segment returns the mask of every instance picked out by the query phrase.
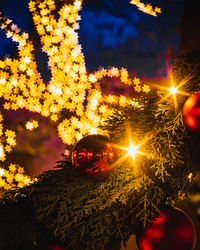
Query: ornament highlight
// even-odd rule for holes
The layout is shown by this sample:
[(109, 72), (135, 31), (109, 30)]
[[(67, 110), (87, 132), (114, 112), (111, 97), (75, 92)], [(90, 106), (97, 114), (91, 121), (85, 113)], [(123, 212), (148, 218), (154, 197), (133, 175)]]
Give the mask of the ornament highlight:
[(136, 233), (136, 239), (138, 246), (140, 250), (181, 250), (194, 250), (196, 242), (196, 231), (193, 223), (190, 217), (186, 213), (179, 209), (170, 207), (167, 207), (161, 211), (160, 217), (156, 218), (152, 223), (152, 224), (148, 226), (144, 229), (142, 229)]
[(95, 177), (100, 178), (108, 176), (112, 169), (112, 165), (114, 160), (114, 156), (110, 141), (109, 141), (108, 137), (100, 135), (89, 135), (81, 139), (75, 146), (72, 153), (72, 162), (75, 167), (80, 169), (84, 172)]
[(186, 126), (187, 127), (193, 132), (195, 132), (200, 133), (200, 92), (198, 92), (189, 97), (186, 101), (183, 107), (183, 112), (182, 110), (183, 115), (183, 119)]

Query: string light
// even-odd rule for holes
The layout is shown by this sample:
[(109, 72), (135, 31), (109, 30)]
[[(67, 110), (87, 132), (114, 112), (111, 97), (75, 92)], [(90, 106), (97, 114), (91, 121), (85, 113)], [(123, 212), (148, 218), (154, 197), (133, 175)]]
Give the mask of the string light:
[(191, 180), (193, 176), (193, 174), (191, 172), (188, 176), (188, 179)]
[[(120, 69), (113, 67), (109, 69), (101, 69), (91, 74), (86, 71), (84, 56), (81, 47), (78, 43), (78, 35), (75, 31), (78, 27), (77, 21), (81, 20), (78, 13), (82, 5), (82, 0), (77, 0), (70, 4), (64, 4), (59, 11), (59, 18), (53, 18), (56, 7), (54, 0), (34, 1), (29, 1), (29, 9), (33, 16), (34, 23), (41, 40), (42, 49), (48, 56), (48, 62), (52, 77), (47, 87), (46, 86), (37, 70), (33, 43), (29, 38), (29, 34), (22, 31), (1, 13), (0, 17), (1, 27), (12, 40), (18, 43), (18, 59), (13, 59), (7, 58), (0, 61), (0, 97), (5, 98), (4, 109), (9, 110), (26, 109), (30, 111), (39, 113), (45, 117), (50, 117), (51, 120), (57, 123), (58, 132), (63, 142), (69, 145), (73, 144), (84, 136), (93, 133), (102, 134), (106, 135), (106, 131), (100, 128), (106, 118), (112, 115), (116, 106), (138, 105), (137, 99), (130, 98), (125, 96), (109, 95), (104, 94), (101, 90), (101, 81), (103, 77), (118, 78), (123, 84), (132, 85), (136, 92), (147, 93), (151, 90), (148, 85), (141, 83), (140, 79), (135, 77), (133, 79), (125, 68)], [(6, 157), (5, 152), (10, 152), (12, 148), (16, 145), (15, 134), (6, 130), (0, 129), (2, 137), (0, 141), (0, 161), (4, 161)], [(25, 126), (29, 131), (38, 126), (37, 121), (28, 121)], [(70, 112), (71, 117), (64, 119), (60, 123), (61, 114), (64, 109)], [(87, 105), (83, 107), (86, 91), (87, 93)], [(0, 124), (3, 118), (1, 115)], [(2, 143), (4, 136), (5, 138), (4, 143)]]
[(0, 176), (3, 176), (4, 174), (4, 169), (0, 168)]
[(0, 188), (4, 188), (4, 189), (8, 190), (14, 187), (18, 187), (21, 188), (34, 182), (38, 180), (36, 178), (32, 178), (24, 174), (24, 169), (18, 165), (12, 164), (10, 164), (8, 168), (8, 170), (3, 170), (5, 169), (0, 168)]
[(3, 145), (0, 145), (0, 159), (4, 156), (4, 152)]
[(135, 159), (137, 154), (141, 154), (140, 150), (139, 152), (138, 149), (140, 146), (141, 145), (134, 145), (132, 141), (131, 140), (128, 148), (127, 149), (127, 153), (128, 151), (127, 155), (129, 156), (130, 155), (135, 162)]
[(33, 120), (32, 121), (28, 121), (25, 126), (27, 126), (25, 127), (29, 130), (32, 130), (38, 127), (39, 126), (37, 121)]
[(154, 8), (153, 6), (149, 4), (145, 4), (141, 2), (139, 1), (141, 0), (131, 0), (131, 2), (129, 3), (136, 5), (140, 11), (141, 11), (148, 14), (155, 16), (157, 16), (157, 13), (161, 13), (161, 9), (157, 7)]
[[(82, 1), (75, 1), (73, 5), (64, 5), (59, 12), (60, 16), (58, 20), (53, 19), (51, 13), (55, 8), (55, 1), (44, 1), (42, 5), (38, 2), (30, 1), (29, 8), (33, 15), (33, 18), (38, 32), (41, 37), (41, 43), (49, 58), (49, 64), (52, 74), (52, 78), (46, 89), (45, 85), (37, 71), (37, 66), (34, 57), (34, 47), (27, 33), (19, 33), (16, 25), (12, 30), (8, 24), (4, 24), (6, 32), (11, 32), (13, 38), (20, 44), (19, 49), (19, 60), (1, 61), (3, 66), (0, 68), (0, 72), (6, 68), (10, 74), (2, 75), (1, 81), (4, 88), (1, 89), (0, 96), (6, 96), (8, 101), (4, 103), (4, 108), (9, 109), (25, 108), (31, 111), (40, 113), (44, 116), (48, 116), (54, 121), (59, 120), (62, 109), (67, 109), (74, 116), (78, 116), (79, 124), (73, 124), (64, 119), (58, 126), (59, 135), (62, 139), (64, 143), (73, 144), (77, 137), (76, 132), (81, 137), (91, 133), (91, 129), (95, 130), (99, 133), (104, 134), (105, 132), (98, 128), (108, 116), (112, 114), (114, 110), (112, 106), (118, 105), (123, 106), (137, 104), (136, 100), (123, 96), (107, 96), (101, 92), (100, 80), (104, 77), (118, 77), (124, 84), (133, 85), (135, 91), (140, 92), (148, 93), (150, 90), (149, 86), (140, 82), (140, 79), (135, 77), (131, 79), (127, 70), (123, 68), (121, 70), (113, 67), (107, 70), (102, 69), (92, 74), (87, 74), (85, 66), (84, 57), (81, 51), (81, 47), (78, 43), (78, 36), (75, 31), (76, 21), (81, 19), (78, 13), (81, 7)], [(85, 98), (86, 89), (88, 92), (88, 103), (86, 108), (82, 104)], [(1, 21), (5, 23), (7, 19), (3, 18)], [(26, 89), (31, 89), (30, 94)], [(48, 33), (44, 32), (48, 27)], [(85, 126), (79, 126), (81, 122)], [(32, 124), (28, 124), (30, 130)], [(17, 94), (20, 89), (21, 95)], [(68, 25), (69, 20), (72, 25)], [(68, 60), (64, 60), (67, 56)], [(28, 78), (25, 73), (27, 71)], [(69, 134), (66, 130), (70, 131)]]
[(172, 86), (169, 90), (172, 95), (177, 95), (175, 94), (179, 91), (178, 90), (176, 87)]
[(67, 148), (64, 152), (65, 157), (66, 156), (69, 156), (70, 154), (70, 152)]

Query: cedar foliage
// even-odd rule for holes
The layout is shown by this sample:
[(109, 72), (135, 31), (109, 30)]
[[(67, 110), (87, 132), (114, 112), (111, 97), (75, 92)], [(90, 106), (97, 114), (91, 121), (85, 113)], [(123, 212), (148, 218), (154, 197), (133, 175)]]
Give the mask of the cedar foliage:
[[(159, 214), (159, 210), (167, 204), (175, 204), (180, 199), (186, 198), (189, 193), (191, 184), (187, 176), (191, 172), (194, 176), (199, 169), (200, 157), (198, 153), (200, 146), (200, 135), (192, 133), (185, 128), (182, 118), (182, 107), (187, 97), (180, 96), (178, 100), (178, 109), (175, 113), (173, 102), (170, 98), (164, 99), (163, 91), (154, 91), (138, 100), (141, 107), (127, 107), (116, 111), (114, 115), (105, 122), (104, 127), (109, 133), (112, 142), (119, 145), (127, 139), (127, 129), (136, 142), (140, 142), (146, 135), (149, 139), (145, 143), (143, 151), (149, 156), (141, 155), (135, 164), (131, 163), (130, 159), (118, 164), (110, 176), (103, 180), (96, 180), (84, 175), (71, 165), (71, 159), (65, 159), (57, 165), (57, 169), (45, 172), (36, 183), (24, 188), (10, 191), (5, 194), (1, 201), (0, 208), (0, 249), (35, 249), (49, 241), (62, 243), (68, 249), (119, 249), (121, 241), (125, 243), (129, 236), (143, 223), (144, 226)], [(174, 74), (176, 81), (180, 81), (192, 72), (190, 79), (185, 83), (184, 88), (187, 92), (194, 93), (200, 91), (200, 86), (198, 77), (199, 65), (195, 62), (194, 55), (182, 55), (173, 61)], [(116, 155), (121, 156), (122, 152), (116, 149)]]

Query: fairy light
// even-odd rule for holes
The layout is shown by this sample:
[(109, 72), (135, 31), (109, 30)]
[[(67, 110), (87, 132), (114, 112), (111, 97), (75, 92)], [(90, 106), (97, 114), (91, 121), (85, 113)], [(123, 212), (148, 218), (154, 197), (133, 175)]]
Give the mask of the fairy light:
[(4, 152), (3, 145), (0, 145), (0, 158), (4, 156)]
[(0, 79), (0, 83), (1, 85), (5, 85), (6, 81), (6, 79), (2, 77)]
[[(99, 128), (103, 123), (114, 111), (114, 107), (119, 106), (136, 105), (137, 99), (130, 98), (125, 96), (107, 95), (101, 91), (101, 81), (104, 77), (117, 78), (124, 84), (128, 86), (132, 85), (134, 90), (141, 93), (147, 93), (151, 90), (148, 85), (141, 83), (139, 78), (132, 78), (125, 68), (120, 69), (113, 67), (109, 69), (101, 69), (91, 74), (86, 71), (84, 56), (82, 52), (81, 46), (78, 42), (78, 34), (75, 30), (78, 28), (79, 14), (82, 4), (82, 0), (77, 0), (72, 4), (64, 4), (59, 11), (59, 18), (53, 18), (56, 7), (55, 1), (51, 0), (37, 1), (30, 0), (29, 5), (29, 9), (32, 14), (34, 23), (41, 40), (42, 50), (48, 55), (48, 63), (52, 77), (47, 86), (43, 81), (38, 71), (35, 57), (34, 46), (27, 32), (23, 32), (10, 20), (2, 16), (0, 20), (1, 27), (12, 40), (18, 43), (18, 55), (17, 59), (8, 59), (0, 60), (0, 98), (5, 98), (4, 108), (7, 110), (25, 109), (30, 111), (39, 113), (43, 116), (48, 117), (56, 123), (59, 135), (66, 145), (74, 144), (79, 139), (86, 135), (100, 133), (106, 135), (106, 131)], [(16, 145), (16, 136), (14, 131), (0, 129), (1, 136), (0, 143), (0, 161), (4, 161), (6, 156), (4, 152), (10, 152), (12, 148)], [(29, 121), (24, 125), (29, 131), (39, 126), (37, 121)], [(60, 122), (61, 115), (63, 110), (67, 110), (72, 116)], [(86, 91), (87, 93), (87, 105), (83, 106)], [(76, 122), (72, 122), (74, 117), (78, 117)], [(0, 124), (3, 118), (0, 120)]]
[[(91, 133), (91, 130), (98, 130), (99, 133), (106, 134), (103, 130), (98, 128), (114, 111), (113, 106), (119, 105), (124, 107), (127, 105), (135, 105), (136, 101), (129, 97), (110, 95), (106, 96), (101, 90), (100, 82), (103, 77), (116, 77), (125, 84), (132, 85), (137, 92), (142, 92), (146, 93), (150, 91), (149, 86), (140, 82), (139, 78), (131, 78), (128, 72), (125, 68), (119, 69), (113, 67), (107, 70), (101, 69), (91, 74), (87, 73), (85, 65), (84, 56), (81, 51), (81, 47), (78, 43), (78, 34), (74, 31), (77, 28), (76, 21), (81, 19), (77, 12), (81, 9), (82, 1), (75, 1), (73, 5), (63, 5), (59, 12), (60, 18), (56, 20), (52, 16), (52, 11), (56, 9), (54, 1), (46, 0), (42, 2), (30, 1), (29, 8), (32, 13), (34, 22), (41, 39), (42, 48), (47, 54), (49, 58), (49, 66), (51, 70), (52, 77), (47, 87), (46, 87), (37, 70), (37, 65), (34, 56), (34, 47), (27, 33), (20, 33), (18, 27), (11, 22), (8, 23), (6, 18), (0, 20), (5, 23), (5, 31), (10, 34), (13, 39), (19, 43), (19, 59), (0, 61), (0, 71), (1, 75), (0, 82), (1, 88), (0, 93), (0, 97), (6, 96), (7, 102), (3, 105), (7, 110), (12, 109), (24, 108), (33, 112), (37, 112), (46, 117), (50, 117), (51, 121), (58, 121), (63, 109), (68, 110), (72, 115), (69, 119), (57, 124), (60, 138), (67, 144), (73, 144), (78, 138)], [(69, 121), (76, 115), (84, 126), (80, 126)], [(83, 107), (86, 91), (88, 91), (88, 100), (87, 107)], [(33, 129), (32, 123), (28, 123), (26, 127), (31, 130)], [(12, 30), (8, 24), (11, 23)], [(5, 73), (5, 69), (9, 74)], [(20, 90), (20, 97), (18, 94)]]
[(191, 172), (188, 176), (188, 179), (191, 180), (193, 176), (193, 174)]
[(97, 134), (97, 132), (96, 128), (91, 128), (90, 130), (90, 134)]
[(27, 122), (26, 124), (26, 128), (29, 130), (33, 130), (34, 127), (33, 126), (32, 122)]
[(25, 58), (24, 56), (24, 61), (27, 65), (28, 64), (31, 62), (31, 58), (27, 56)]
[(32, 130), (38, 127), (39, 125), (38, 126), (38, 121), (34, 120), (30, 121), (29, 121), (25, 124), (26, 128), (26, 129), (31, 130)]
[(0, 168), (0, 176), (3, 176), (5, 172), (4, 173), (4, 169)]
[(171, 94), (175, 96), (177, 93), (178, 92), (178, 88), (177, 88), (173, 86), (169, 89), (169, 90)]
[(134, 161), (136, 157), (136, 155), (141, 153), (142, 152), (138, 151), (138, 149), (140, 145), (134, 145), (132, 141), (131, 140), (128, 149), (127, 147), (127, 151), (128, 157), (130, 155)]
[(96, 76), (91, 74), (89, 77), (89, 81), (93, 83), (97, 81)]
[(161, 85), (153, 84), (151, 85), (160, 90), (164, 90), (163, 93), (163, 97), (161, 98), (159, 102), (161, 103), (167, 99), (169, 98), (170, 99), (173, 101), (173, 105), (176, 113), (178, 109), (177, 96), (178, 95), (190, 96), (191, 94), (184, 91), (183, 87), (191, 78), (191, 76), (188, 76), (186, 77), (178, 83), (175, 80), (173, 74), (172, 68), (169, 66), (168, 65), (167, 70), (169, 83), (170, 87), (165, 86)]
[(66, 156), (69, 156), (70, 154), (70, 152), (67, 148), (64, 152), (65, 157)]
[(139, 10), (145, 13), (155, 16), (157, 16), (157, 13), (161, 13), (161, 8), (155, 7), (153, 7), (153, 6), (149, 4), (145, 4), (141, 2), (139, 1), (141, 0), (131, 0), (130, 3), (133, 4), (138, 7)]
[(16, 86), (18, 83), (17, 79), (12, 79), (11, 82), (12, 85)]
[(24, 173), (24, 169), (18, 165), (12, 164), (11, 163), (8, 167), (8, 170), (3, 170), (5, 169), (0, 168), (0, 188), (2, 188), (2, 187), (7, 190), (8, 190), (14, 187), (19, 187), (21, 188), (30, 184), (38, 180), (36, 178), (32, 178), (25, 174)]

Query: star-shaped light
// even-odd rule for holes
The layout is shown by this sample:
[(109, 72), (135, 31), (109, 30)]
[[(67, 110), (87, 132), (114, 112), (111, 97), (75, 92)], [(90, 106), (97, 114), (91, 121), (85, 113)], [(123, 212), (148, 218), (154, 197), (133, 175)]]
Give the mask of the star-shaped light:
[(132, 141), (130, 141), (129, 147), (125, 150), (127, 150), (127, 155), (132, 157), (132, 158), (134, 162), (137, 154), (141, 154), (142, 153), (138, 150), (140, 146), (141, 145), (134, 145)]
[(175, 94), (179, 91), (178, 90), (176, 87), (172, 86), (173, 87), (169, 88), (170, 93), (174, 95), (177, 95)]

